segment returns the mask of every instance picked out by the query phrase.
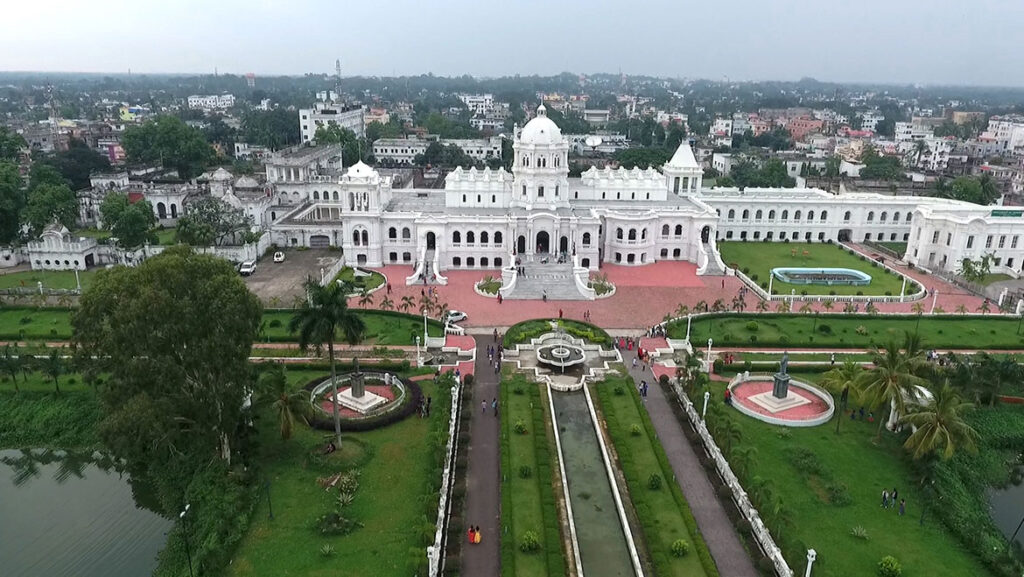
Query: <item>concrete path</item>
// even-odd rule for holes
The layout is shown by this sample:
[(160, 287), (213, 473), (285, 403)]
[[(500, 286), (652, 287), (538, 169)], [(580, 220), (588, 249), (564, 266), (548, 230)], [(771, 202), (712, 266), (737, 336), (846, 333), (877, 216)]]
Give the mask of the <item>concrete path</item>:
[[(465, 517), (467, 526), (480, 526), (482, 537), (481, 544), (463, 546), (461, 575), (477, 577), (497, 577), (500, 573), (500, 476), (499, 419), (490, 407), (492, 399), (498, 398), (498, 377), (488, 360), (487, 346), (495, 344), (492, 333), (475, 334), (477, 341), (477, 351), (473, 390), (473, 414), (470, 425), (470, 444), (468, 453), (467, 490)], [(487, 403), (486, 413), (480, 409), (481, 401)]]
[[(687, 439), (669, 404), (672, 400), (666, 397), (650, 371), (642, 372), (637, 368), (629, 371), (635, 382), (646, 380), (649, 386), (645, 406), (671, 465), (677, 481), (693, 513), (699, 529), (722, 576), (735, 577), (758, 577), (758, 573), (750, 557), (745, 551), (733, 525), (720, 502), (710, 481), (693, 448)], [(627, 368), (631, 366), (632, 360), (636, 355), (635, 351), (620, 351)]]

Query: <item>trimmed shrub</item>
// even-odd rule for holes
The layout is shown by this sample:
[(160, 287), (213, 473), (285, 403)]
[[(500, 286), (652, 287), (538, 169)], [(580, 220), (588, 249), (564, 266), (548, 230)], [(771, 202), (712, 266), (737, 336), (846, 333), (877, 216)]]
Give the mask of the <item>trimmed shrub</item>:
[(745, 327), (748, 331), (755, 332), (759, 330), (759, 326), (757, 322), (758, 321), (750, 321), (746, 323)]
[(533, 531), (526, 531), (521, 538), (519, 548), (524, 553), (533, 553), (539, 551), (541, 547), (540, 539), (537, 533)]
[(715, 373), (720, 373), (725, 365), (724, 360), (720, 358), (716, 358), (713, 364), (713, 369)]
[(662, 484), (662, 480), (660, 476), (656, 474), (651, 474), (648, 479), (648, 488), (651, 490), (660, 490)]
[(635, 424), (631, 426), (630, 431), (631, 435), (635, 436), (639, 436), (642, 435), (642, 429), (639, 424)]
[(883, 557), (879, 564), (878, 562), (877, 573), (880, 577), (900, 577), (902, 574), (902, 569), (901, 565), (896, 558), (890, 555)]
[(516, 433), (522, 435), (526, 434), (528, 431), (525, 423), (521, 420), (517, 420), (515, 423), (513, 428)]
[(519, 477), (522, 479), (528, 479), (532, 477), (532, 469), (528, 466), (524, 465), (519, 468)]
[(689, 552), (690, 548), (689, 543), (682, 539), (676, 539), (672, 544), (671, 549), (673, 556), (678, 558), (685, 557)]

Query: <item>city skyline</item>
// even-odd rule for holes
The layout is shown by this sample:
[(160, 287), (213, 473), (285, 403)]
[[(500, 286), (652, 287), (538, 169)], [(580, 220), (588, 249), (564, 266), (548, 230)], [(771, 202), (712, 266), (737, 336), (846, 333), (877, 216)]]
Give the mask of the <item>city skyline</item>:
[[(144, 7), (122, 0), (102, 3), (57, 0), (51, 12), (42, 13), (26, 5), (9, 6), (6, 24), (0, 23), (0, 71), (126, 73), (253, 73), (266, 76), (332, 73), (335, 59), (341, 58), (343, 76), (396, 76), (425, 74), (488, 77), (614, 72), (665, 77), (739, 81), (815, 79), (834, 82), (892, 84), (1023, 86), (1024, 73), (1015, 66), (1015, 31), (1024, 21), (1024, 6), (1001, 0), (982, 0), (969, 6), (949, 1), (885, 3), (878, 0), (863, 1), (856, 12), (804, 0), (790, 0), (768, 13), (752, 2), (736, 1), (714, 6), (685, 6), (653, 0), (634, 3), (625, 27), (612, 28), (622, 17), (614, 4), (573, 2), (550, 6), (531, 1), (500, 8), (458, 0), (429, 11), (406, 0), (389, 1), (388, 6), (356, 4), (336, 5), (319, 0), (202, 3), (195, 0)], [(161, 28), (152, 26), (157, 22), (179, 22), (186, 25)]]

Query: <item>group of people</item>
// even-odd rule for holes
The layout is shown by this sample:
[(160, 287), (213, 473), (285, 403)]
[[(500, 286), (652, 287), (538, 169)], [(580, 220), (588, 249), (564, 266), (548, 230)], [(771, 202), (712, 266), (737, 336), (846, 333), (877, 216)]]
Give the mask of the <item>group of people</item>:
[(864, 407), (862, 407), (858, 410), (851, 410), (851, 414), (850, 416), (851, 420), (857, 420), (859, 414), (860, 420), (865, 420), (870, 423), (874, 422), (873, 412), (869, 411), (866, 411)]
[(481, 534), (479, 526), (470, 526), (467, 532), (468, 542), (471, 544), (477, 544), (481, 543)]
[(885, 509), (889, 509), (897, 506), (897, 499), (899, 499), (898, 504), (898, 515), (902, 516), (905, 515), (905, 509), (906, 505), (905, 498), (899, 498), (897, 489), (895, 487), (890, 494), (886, 489), (882, 489), (882, 501), (881, 506)]
[(422, 398), (420, 399), (419, 412), (420, 417), (423, 418), (429, 417), (431, 407), (432, 399), (429, 395), (425, 400)]
[[(498, 404), (496, 398), (492, 398), (491, 407), (494, 415), (497, 416), (498, 412)], [(481, 403), (482, 413), (486, 413), (487, 409), (487, 403), (484, 399)]]
[(647, 334), (648, 337), (662, 337), (666, 336), (665, 326), (661, 324), (652, 326), (648, 329)]
[(646, 380), (642, 380), (638, 386), (638, 391), (642, 399), (646, 399), (648, 391), (648, 384)]
[(488, 354), (489, 364), (494, 367), (495, 374), (500, 374), (500, 365), (503, 354), (503, 350), (500, 346), (488, 345), (487, 350)]
[(632, 337), (620, 337), (614, 340), (614, 345), (617, 349), (622, 350), (632, 350), (637, 343)]

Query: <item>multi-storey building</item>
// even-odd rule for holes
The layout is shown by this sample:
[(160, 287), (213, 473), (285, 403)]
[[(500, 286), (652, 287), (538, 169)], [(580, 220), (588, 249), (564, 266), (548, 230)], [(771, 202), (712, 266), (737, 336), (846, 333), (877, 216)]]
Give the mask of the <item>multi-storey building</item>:
[(360, 137), (365, 135), (364, 108), (360, 105), (343, 105), (330, 102), (317, 102), (312, 109), (302, 109), (298, 111), (301, 138), (304, 143), (314, 140), (317, 129), (323, 126), (335, 125), (349, 130)]
[(211, 110), (222, 110), (230, 108), (235, 105), (235, 97), (231, 94), (222, 94), (220, 95), (192, 95), (187, 98), (188, 107), (192, 109)]

